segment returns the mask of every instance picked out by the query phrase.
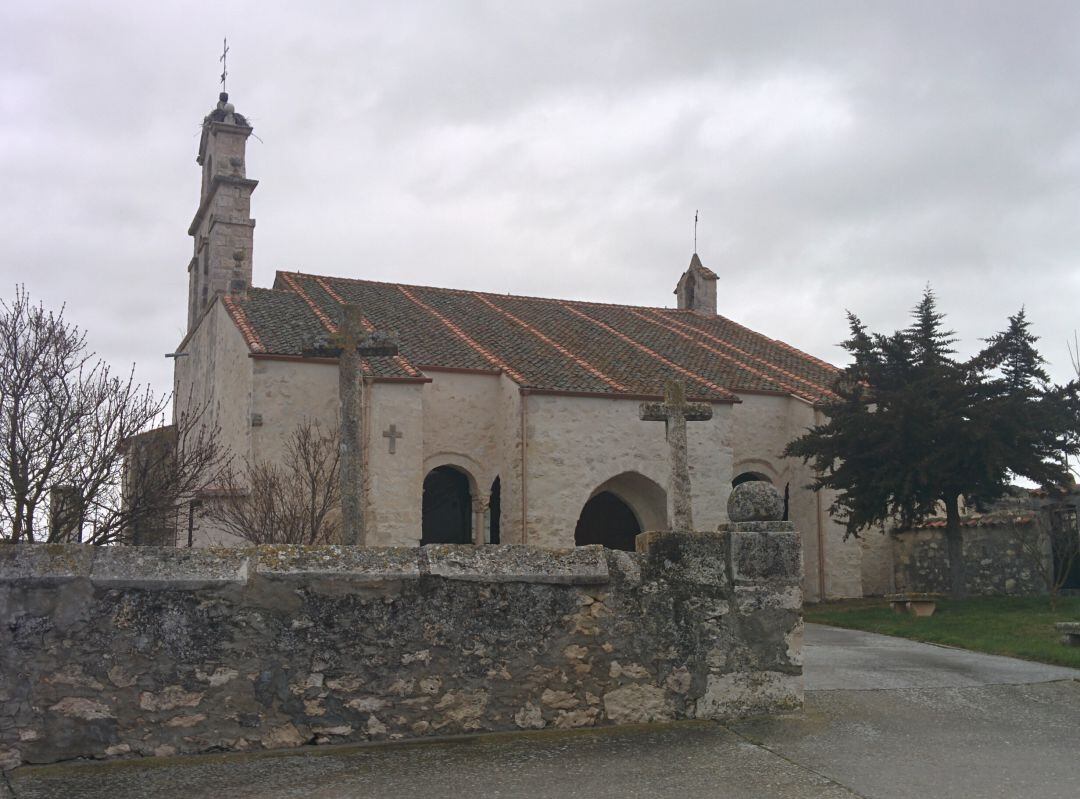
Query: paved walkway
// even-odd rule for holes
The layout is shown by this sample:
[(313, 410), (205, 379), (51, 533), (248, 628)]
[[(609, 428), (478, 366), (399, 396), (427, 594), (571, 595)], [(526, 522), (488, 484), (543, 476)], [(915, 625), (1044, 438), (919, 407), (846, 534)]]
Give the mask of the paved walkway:
[(803, 716), (745, 721), (728, 727), (707, 723), (684, 723), (663, 727), (479, 737), (432, 744), (326, 748), (257, 755), (223, 755), (18, 769), (0, 789), (19, 799), (78, 797), (85, 799), (141, 799), (182, 796), (186, 799), (265, 799), (448, 796), (537, 798), (542, 797), (707, 797), (779, 799), (1029, 797), (1074, 799), (1080, 792), (1074, 749), (1080, 715), (1080, 672), (877, 636), (809, 625), (806, 645), (807, 707)]

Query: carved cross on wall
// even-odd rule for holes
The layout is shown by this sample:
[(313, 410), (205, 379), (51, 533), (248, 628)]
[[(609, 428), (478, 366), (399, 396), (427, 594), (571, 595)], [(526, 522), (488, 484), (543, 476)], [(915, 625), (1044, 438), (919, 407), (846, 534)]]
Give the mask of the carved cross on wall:
[(403, 438), (403, 433), (397, 430), (395, 424), (391, 424), (388, 430), (383, 432), (382, 436), (389, 439), (389, 454), (396, 454), (396, 440)]
[(302, 351), (305, 356), (337, 358), (339, 367), (339, 394), (341, 407), (340, 430), (340, 456), (339, 473), (343, 528), (343, 540), (345, 544), (362, 545), (366, 543), (363, 514), (361, 441), (360, 432), (360, 358), (365, 357), (389, 357), (398, 354), (398, 342), (393, 332), (365, 332), (360, 307), (346, 303), (342, 308), (342, 320), (336, 332), (318, 340)]
[(691, 485), (688, 464), (686, 422), (691, 421), (704, 421), (712, 418), (712, 407), (707, 403), (687, 402), (685, 398), (685, 388), (682, 383), (672, 380), (666, 382), (663, 402), (643, 402), (640, 407), (640, 419), (646, 421), (664, 421), (671, 455), (671, 475), (669, 489), (672, 530), (679, 532), (694, 531), (691, 504)]

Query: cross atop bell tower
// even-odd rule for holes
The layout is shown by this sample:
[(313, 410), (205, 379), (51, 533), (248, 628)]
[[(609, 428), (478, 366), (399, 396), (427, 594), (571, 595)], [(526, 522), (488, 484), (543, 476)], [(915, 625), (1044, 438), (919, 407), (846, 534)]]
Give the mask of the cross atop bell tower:
[(189, 266), (188, 332), (195, 327), (202, 314), (217, 294), (244, 293), (251, 284), (254, 221), (250, 216), (250, 197), (258, 182), (246, 177), (246, 142), (253, 129), (245, 117), (236, 111), (226, 92), (222, 91), (216, 106), (203, 120), (197, 162), (202, 168), (200, 203), (188, 231), (194, 239), (194, 254)]

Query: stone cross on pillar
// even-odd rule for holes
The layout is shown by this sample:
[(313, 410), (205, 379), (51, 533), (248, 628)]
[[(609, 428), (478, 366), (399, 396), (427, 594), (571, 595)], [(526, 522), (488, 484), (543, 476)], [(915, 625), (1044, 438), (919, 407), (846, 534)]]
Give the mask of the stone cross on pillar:
[(339, 394), (341, 407), (340, 430), (340, 457), (339, 474), (344, 543), (350, 545), (366, 545), (362, 490), (362, 469), (360, 423), (360, 358), (365, 357), (390, 357), (398, 354), (398, 343), (395, 333), (374, 331), (369, 333), (364, 330), (360, 307), (345, 303), (342, 307), (342, 320), (336, 332), (317, 340), (303, 351), (304, 355), (337, 358), (339, 367)]
[(670, 380), (666, 382), (663, 402), (643, 402), (640, 407), (640, 419), (646, 421), (664, 421), (671, 455), (671, 477), (669, 486), (672, 530), (678, 532), (693, 532), (691, 501), (691, 486), (688, 463), (687, 429), (685, 424), (689, 421), (704, 421), (712, 418), (712, 407), (706, 403), (686, 402), (684, 385), (678, 381)]

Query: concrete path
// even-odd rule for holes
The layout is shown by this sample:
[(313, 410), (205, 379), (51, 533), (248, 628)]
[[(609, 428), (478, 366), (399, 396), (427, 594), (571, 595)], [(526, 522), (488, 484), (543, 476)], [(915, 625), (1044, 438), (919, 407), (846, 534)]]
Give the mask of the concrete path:
[(449, 796), (490, 797), (681, 797), (758, 797), (779, 799), (1029, 797), (1073, 799), (1080, 794), (1075, 752), (1080, 713), (1080, 672), (877, 636), (808, 625), (806, 650), (807, 708), (801, 717), (750, 720), (726, 727), (708, 723), (684, 723), (663, 727), (520, 735), (495, 735), (437, 743), (309, 749), (258, 755), (224, 755), (26, 768), (10, 773), (0, 789), (16, 799), (79, 797), (83, 799), (139, 799), (180, 796), (190, 799), (260, 799)]
[(817, 625), (807, 625), (804, 652), (805, 682), (807, 691), (860, 690), (890, 690), (912, 688), (969, 687), (1003, 684), (1027, 684), (1080, 678), (1080, 670), (1070, 669), (911, 641), (906, 639)]

